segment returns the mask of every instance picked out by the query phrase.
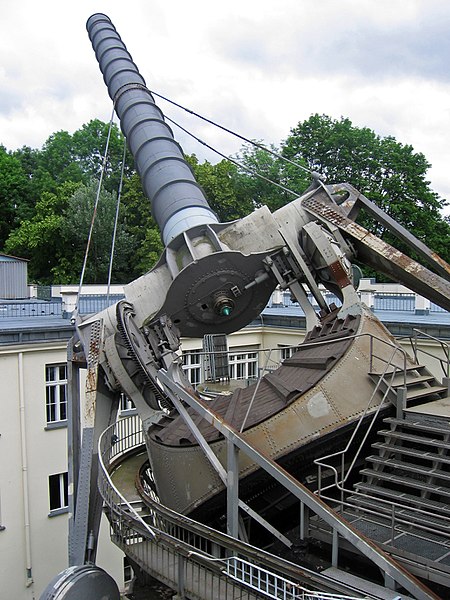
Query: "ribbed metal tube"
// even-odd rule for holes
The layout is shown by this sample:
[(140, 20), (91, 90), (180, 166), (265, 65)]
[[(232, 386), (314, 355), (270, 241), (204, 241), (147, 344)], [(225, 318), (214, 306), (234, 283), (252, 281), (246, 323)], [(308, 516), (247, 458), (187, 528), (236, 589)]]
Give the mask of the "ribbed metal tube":
[(115, 105), (115, 109), (142, 182), (144, 192), (151, 202), (152, 213), (161, 231), (162, 239), (166, 245), (179, 234), (195, 226), (218, 222), (182, 153), (180, 146), (174, 139), (171, 129), (165, 122), (162, 112), (156, 104), (143, 79), (110, 19), (105, 14), (94, 14), (87, 20), (87, 30), (110, 96)]

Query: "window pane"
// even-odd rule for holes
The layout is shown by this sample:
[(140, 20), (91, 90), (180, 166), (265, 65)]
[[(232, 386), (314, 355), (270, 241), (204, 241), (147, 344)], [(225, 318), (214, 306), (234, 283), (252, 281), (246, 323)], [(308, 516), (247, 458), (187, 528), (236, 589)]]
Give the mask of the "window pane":
[(59, 479), (59, 474), (49, 476), (49, 496), (50, 510), (55, 510), (61, 508), (61, 501)]
[(68, 473), (64, 471), (64, 473), (49, 475), (49, 499), (50, 511), (68, 507)]
[(63, 507), (67, 507), (68, 505), (68, 472), (64, 472), (62, 475), (62, 483), (63, 503)]
[(48, 366), (46, 368), (46, 380), (47, 382), (56, 380), (55, 379), (55, 371), (54, 367)]
[(65, 386), (61, 386), (60, 391), (60, 413), (59, 417), (62, 421), (67, 419), (67, 403), (66, 392), (66, 388)]

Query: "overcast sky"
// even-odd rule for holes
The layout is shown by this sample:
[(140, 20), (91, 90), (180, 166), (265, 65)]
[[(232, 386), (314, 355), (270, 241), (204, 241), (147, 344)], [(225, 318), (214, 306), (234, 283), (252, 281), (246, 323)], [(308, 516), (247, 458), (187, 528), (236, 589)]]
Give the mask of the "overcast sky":
[[(347, 117), (357, 126), (367, 126), (382, 136), (389, 135), (423, 153), (432, 165), (428, 175), (434, 190), (450, 201), (450, 1), (444, 0), (229, 0), (220, 2), (209, 0), (75, 0), (1, 0), (0, 25), (0, 142), (10, 150), (26, 145), (39, 149), (51, 133), (64, 129), (71, 133), (95, 117), (109, 122), (112, 106), (85, 29), (86, 19), (96, 11), (109, 15), (147, 83), (148, 87), (250, 138), (278, 145), (298, 123), (318, 111), (334, 118)], [(238, 151), (242, 143), (158, 100), (163, 111), (228, 156)], [(218, 160), (200, 144), (173, 129), (185, 151), (210, 160)]]

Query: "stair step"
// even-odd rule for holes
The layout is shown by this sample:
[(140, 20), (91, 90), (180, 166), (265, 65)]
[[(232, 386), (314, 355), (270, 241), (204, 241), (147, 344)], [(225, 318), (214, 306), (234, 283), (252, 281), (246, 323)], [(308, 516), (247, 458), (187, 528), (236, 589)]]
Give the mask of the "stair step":
[(368, 374), (373, 377), (378, 378), (382, 376), (392, 375), (393, 373), (398, 374), (403, 374), (404, 369), (408, 374), (408, 372), (417, 371), (420, 373), (422, 370), (426, 368), (425, 365), (419, 364), (417, 365), (407, 365), (405, 369), (403, 367), (389, 368), (384, 371), (370, 371)]
[(378, 434), (387, 438), (393, 438), (397, 440), (407, 441), (416, 444), (421, 444), (427, 447), (432, 446), (447, 449), (449, 448), (449, 442), (437, 439), (428, 438), (418, 435), (410, 434), (393, 430), (380, 430)]
[[(403, 506), (395, 506), (395, 516), (404, 520), (410, 521), (411, 525), (418, 524), (432, 528), (437, 526), (441, 532), (445, 534), (450, 534), (450, 520), (443, 518), (439, 513), (426, 513), (412, 510), (411, 507)], [(346, 507), (346, 512), (350, 512), (353, 506), (355, 511), (366, 508), (375, 512), (379, 516), (383, 516), (390, 524), (392, 517), (392, 504), (388, 504), (374, 498), (359, 495), (347, 497), (347, 502), (353, 505)], [(364, 518), (364, 512), (361, 517)]]
[(407, 388), (416, 385), (429, 383), (435, 380), (434, 376), (430, 375), (420, 375), (416, 377), (408, 377), (404, 380), (403, 373), (401, 376), (395, 377), (393, 381), (389, 381), (391, 385), (391, 387), (396, 388), (403, 387), (405, 382)]
[(369, 478), (373, 478), (401, 486), (422, 490), (426, 492), (450, 497), (450, 488), (445, 486), (436, 485), (431, 483), (420, 481), (416, 479), (375, 470), (373, 469), (365, 468), (360, 471), (360, 475), (364, 475)]
[(428, 397), (434, 395), (448, 394), (448, 389), (446, 386), (434, 385), (432, 386), (428, 386), (424, 388), (419, 389), (413, 388), (407, 388), (407, 400), (414, 400), (420, 398)]
[(450, 464), (450, 457), (439, 454), (434, 452), (417, 450), (415, 449), (402, 446), (395, 446), (391, 444), (382, 442), (376, 442), (372, 444), (372, 448), (376, 449), (380, 452), (388, 452), (398, 454), (430, 461), (431, 462), (438, 462), (444, 464)]
[[(407, 462), (405, 462), (390, 458), (385, 458), (378, 456), (368, 456), (367, 461), (377, 465), (382, 465), (388, 467), (422, 475), (426, 477), (433, 477), (445, 480), (450, 482), (450, 473), (435, 469), (429, 469)], [(377, 471), (375, 472), (379, 473), (382, 471)]]
[(448, 503), (429, 499), (414, 495), (389, 489), (390, 488), (381, 488), (373, 484), (365, 482), (358, 482), (354, 487), (361, 493), (365, 493), (373, 497), (380, 496), (396, 502), (407, 503), (414, 507), (429, 510), (443, 514), (450, 517), (450, 507)]
[(448, 426), (444, 427), (440, 426), (436, 423), (436, 424), (431, 425), (420, 420), (414, 420), (414, 418), (403, 419), (399, 419), (395, 417), (387, 417), (383, 419), (383, 422), (393, 425), (397, 425), (422, 431), (430, 433), (438, 433), (444, 435), (450, 435), (450, 429)]

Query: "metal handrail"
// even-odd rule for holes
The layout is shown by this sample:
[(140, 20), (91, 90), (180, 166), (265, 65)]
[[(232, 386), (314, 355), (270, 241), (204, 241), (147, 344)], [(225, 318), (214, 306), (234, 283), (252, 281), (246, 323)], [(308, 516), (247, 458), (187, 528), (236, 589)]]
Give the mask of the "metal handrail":
[[(350, 335), (344, 335), (331, 339), (304, 341), (298, 344), (265, 348), (253, 348), (250, 350), (242, 350), (242, 353), (247, 352), (258, 354), (264, 353), (269, 355), (266, 361), (263, 371), (267, 372), (272, 369), (268, 366), (269, 360), (275, 365), (280, 365), (284, 360), (272, 359), (273, 353), (288, 349), (298, 350), (300, 351), (305, 348), (317, 347), (325, 345), (336, 344), (365, 337), (369, 337), (372, 345), (372, 340), (378, 341), (398, 351), (401, 356), (402, 365), (391, 365), (398, 369), (402, 369), (405, 374), (405, 382), (406, 380), (406, 363), (408, 355), (402, 348), (380, 337), (368, 332), (364, 332)], [(375, 355), (371, 345), (370, 368), (372, 370), (374, 358), (386, 363), (386, 361), (382, 356)], [(213, 352), (195, 350), (196, 354), (200, 357), (216, 354)], [(220, 354), (236, 355), (240, 351), (236, 349), (225, 351), (220, 350)], [(186, 350), (186, 355), (192, 351)]]
[[(392, 389), (392, 385), (395, 375), (402, 373), (404, 380), (404, 386), (406, 386), (406, 365), (407, 355), (404, 350), (372, 334), (364, 333), (359, 336), (370, 336), (370, 369), (372, 369), (374, 357), (386, 363), (384, 369), (379, 378), (365, 409), (360, 417), (356, 426), (353, 430), (345, 448), (325, 456), (319, 459), (315, 459), (314, 462), (318, 467), (318, 494), (321, 498), (322, 491), (335, 487), (342, 492), (344, 491), (343, 485), (350, 475), (352, 469), (355, 464), (364, 445), (376, 421), (380, 411)], [(378, 404), (376, 411), (373, 413), (371, 421), (353, 457), (345, 476), (344, 477), (345, 457), (351, 447), (363, 422), (367, 415), (374, 399), (379, 391), (382, 383), (387, 384), (382, 399)], [(393, 349), (389, 360), (385, 360), (381, 357), (374, 354), (373, 341), (378, 340)], [(329, 485), (324, 488), (321, 487), (321, 477), (322, 467), (329, 469), (334, 473), (334, 484)], [(341, 482), (338, 481), (339, 477), (337, 469), (331, 464), (324, 462), (337, 457), (341, 457)], [(403, 369), (393, 363), (395, 357), (397, 352), (401, 354), (403, 359)]]
[[(386, 389), (360, 445), (355, 454), (344, 481), (347, 479), (370, 433), (382, 406), (384, 406), (389, 393), (393, 390), (392, 384), (395, 376), (401, 373), (403, 378), (403, 387), (406, 388), (407, 366), (408, 355), (404, 349), (380, 337), (368, 332), (364, 332), (351, 335), (344, 335), (333, 339), (305, 341), (299, 346), (288, 346), (284, 348), (308, 348), (340, 343), (367, 337), (369, 338), (370, 353), (369, 360), (369, 370), (372, 371), (375, 358), (386, 365), (379, 379), (365, 409), (359, 420), (345, 449), (313, 461), (319, 465), (319, 483), (321, 466), (329, 468), (334, 472), (336, 487), (338, 474), (336, 469), (331, 465), (318, 463), (321, 461), (341, 455), (343, 461), (363, 421), (367, 414), (374, 399), (380, 388), (382, 383), (386, 384)], [(386, 360), (383, 356), (375, 354), (374, 347), (375, 340), (391, 349), (390, 357)], [(262, 352), (267, 353), (266, 361), (262, 372), (267, 371), (267, 366), (274, 351), (281, 348), (252, 349), (252, 352), (258, 353)], [(259, 376), (251, 401), (253, 401), (262, 378)], [(393, 361), (399, 354), (401, 366)], [(199, 355), (214, 354), (210, 352), (198, 352)], [(235, 349), (227, 354), (236, 353)], [(323, 491), (333, 486), (326, 486)], [(319, 497), (320, 495), (320, 482), (319, 484)], [(343, 466), (340, 471), (343, 472)]]
[[(431, 517), (435, 516), (443, 522), (447, 522), (450, 526), (450, 518), (439, 513), (432, 513), (422, 509), (379, 497), (361, 493), (356, 490), (343, 488), (344, 492), (353, 496), (357, 496), (366, 500), (376, 500), (377, 503), (385, 505), (386, 509), (384, 516), (391, 519), (391, 543), (393, 540), (394, 531), (400, 532), (404, 531), (399, 526), (405, 524), (409, 535), (414, 535), (409, 528), (412, 523), (398, 515), (398, 511), (407, 511), (417, 513), (418, 516)], [(415, 527), (419, 530), (425, 532), (430, 533), (434, 536), (438, 535), (442, 535), (442, 528), (434, 527), (420, 523), (415, 523)], [(347, 507), (355, 508), (355, 505), (345, 500), (338, 500), (334, 497), (328, 496), (322, 494), (321, 498), (334, 504), (338, 503), (342, 508)], [(358, 504), (357, 507), (358, 512), (378, 517), (382, 514), (378, 511)], [(431, 538), (431, 542), (448, 548), (448, 542), (442, 542), (434, 537)], [(428, 539), (424, 536), (423, 539)]]
[(285, 578), (275, 574), (252, 563), (239, 557), (233, 556), (226, 560), (226, 566), (225, 571), (228, 576), (235, 580), (243, 583), (247, 586), (259, 593), (263, 593), (268, 598), (276, 600), (280, 599), (285, 600), (335, 600), (338, 598), (341, 600), (355, 600), (354, 597), (331, 594), (311, 591)]
[[(416, 359), (419, 351), (431, 357), (439, 362), (441, 366), (444, 377), (450, 377), (450, 345), (443, 341), (427, 333), (413, 327), (413, 337), (411, 341), (412, 343), (414, 355)], [(430, 352), (428, 352), (422, 348), (420, 348), (418, 342), (420, 336), (423, 338), (431, 339), (439, 344), (441, 348), (445, 358), (443, 359)]]
[[(400, 372), (396, 366), (392, 364), (393, 354), (390, 361), (386, 362), (385, 368), (379, 379), (366, 408), (344, 449), (313, 461), (318, 465), (318, 495), (323, 499), (345, 506), (350, 504), (344, 501), (344, 497), (348, 494), (370, 499), (370, 495), (364, 494), (345, 488), (345, 484), (371, 430), (386, 397), (391, 390), (394, 377)], [(382, 401), (375, 412), (365, 435), (359, 446), (344, 477), (345, 455), (349, 450), (360, 426), (365, 417), (374, 397), (383, 381), (387, 385)], [(390, 509), (391, 515), (392, 530), (401, 525), (410, 523), (396, 514), (396, 510), (406, 510), (420, 514), (429, 515), (429, 512), (398, 502), (377, 497), (376, 500)], [(322, 467), (330, 470), (334, 475), (334, 483), (322, 487), (321, 483), (322, 475)], [(417, 528), (422, 531), (433, 534), (442, 533), (440, 529), (418, 523)], [(341, 478), (335, 466), (325, 462), (341, 455)], [(341, 497), (340, 501), (335, 497), (324, 495), (324, 492), (334, 488), (339, 490)], [(358, 511), (367, 514), (378, 514), (369, 508), (358, 505)], [(446, 346), (448, 351), (448, 345), (440, 340), (415, 329), (415, 333), (423, 333), (423, 335), (441, 343), (442, 347)], [(450, 522), (450, 518), (439, 514), (441, 520)], [(418, 364), (416, 351), (414, 357)], [(404, 373), (406, 378), (406, 364)], [(388, 380), (384, 377), (389, 374)], [(406, 352), (402, 351), (405, 357)]]
[[(125, 454), (129, 449), (127, 442), (130, 437), (137, 437), (135, 431), (132, 435), (120, 436), (123, 426), (126, 421), (125, 419), (121, 419), (103, 431), (99, 438), (98, 445), (98, 458), (99, 462), (98, 487), (105, 504), (109, 508), (110, 513), (122, 518), (135, 521), (151, 538), (155, 538), (156, 534), (140, 516), (133, 507), (114, 485), (109, 474), (109, 468), (112, 461), (111, 459), (116, 457), (120, 454)], [(141, 431), (140, 447), (144, 444), (143, 436)], [(135, 416), (127, 419), (137, 419)]]

